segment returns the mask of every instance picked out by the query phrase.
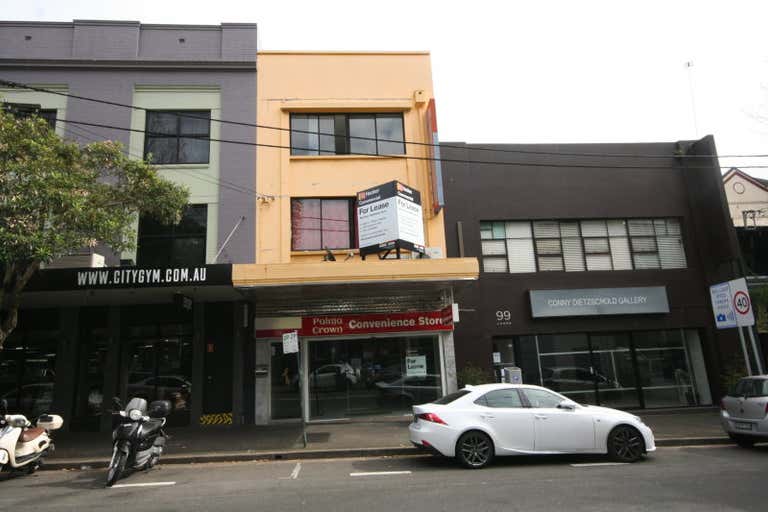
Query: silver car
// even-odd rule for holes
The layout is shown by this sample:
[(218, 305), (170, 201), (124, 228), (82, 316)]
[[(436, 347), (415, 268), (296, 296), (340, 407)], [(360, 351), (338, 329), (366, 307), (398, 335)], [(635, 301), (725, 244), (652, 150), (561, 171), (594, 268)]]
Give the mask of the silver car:
[(726, 433), (741, 446), (750, 447), (757, 442), (768, 441), (768, 375), (762, 375), (742, 378), (731, 392), (721, 400), (721, 423)]

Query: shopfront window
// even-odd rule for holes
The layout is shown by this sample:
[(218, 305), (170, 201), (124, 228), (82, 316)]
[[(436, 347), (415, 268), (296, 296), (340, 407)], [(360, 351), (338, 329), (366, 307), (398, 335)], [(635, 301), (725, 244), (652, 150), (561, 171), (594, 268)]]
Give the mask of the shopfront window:
[(9, 412), (13, 414), (22, 414), (32, 421), (42, 414), (52, 412), (56, 378), (56, 363), (59, 334), (55, 312), (44, 312), (37, 310), (34, 324), (29, 314), (22, 314), (19, 320), (19, 326), (6, 341), (4, 348), (0, 353), (0, 399), (5, 399), (8, 403)]
[(314, 419), (327, 418), (340, 418), (365, 415), (400, 414), (409, 412), (412, 405), (434, 401), (443, 395), (441, 367), (437, 336), (420, 337), (382, 338), (352, 340), (321, 340), (309, 342), (310, 363), (308, 376), (310, 417)]
[(69, 424), (73, 431), (98, 431), (100, 426), (100, 419), (103, 412), (111, 407), (111, 396), (104, 402), (104, 389), (109, 343), (109, 337), (107, 325), (107, 312), (105, 308), (95, 308), (91, 309), (83, 308), (80, 315), (80, 338), (78, 346), (79, 354), (77, 360), (78, 367), (76, 375), (74, 413)]
[(676, 407), (712, 403), (700, 341), (696, 330), (663, 330), (607, 333), (572, 333), (501, 338), (494, 339), (494, 350), (501, 361), (496, 367), (515, 365), (522, 369), (524, 383), (542, 385), (581, 403), (603, 405), (620, 408), (641, 408)]

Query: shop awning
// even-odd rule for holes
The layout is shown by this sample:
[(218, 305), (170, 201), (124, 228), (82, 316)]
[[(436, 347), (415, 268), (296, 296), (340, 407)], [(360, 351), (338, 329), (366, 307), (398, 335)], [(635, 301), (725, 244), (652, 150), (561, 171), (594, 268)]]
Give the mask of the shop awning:
[(257, 316), (300, 316), (345, 313), (385, 313), (397, 311), (432, 311), (444, 308), (453, 300), (453, 292), (477, 280), (479, 269), (476, 258), (449, 258), (443, 259), (349, 261), (272, 264), (233, 265), (232, 284), (251, 301)]

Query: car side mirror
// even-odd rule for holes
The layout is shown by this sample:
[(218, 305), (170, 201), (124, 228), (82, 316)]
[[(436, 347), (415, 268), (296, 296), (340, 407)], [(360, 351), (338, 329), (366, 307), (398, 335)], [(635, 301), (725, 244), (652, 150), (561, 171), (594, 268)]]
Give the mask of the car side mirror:
[(557, 406), (557, 408), (567, 410), (575, 410), (576, 406), (576, 403), (572, 401), (568, 400), (562, 400)]

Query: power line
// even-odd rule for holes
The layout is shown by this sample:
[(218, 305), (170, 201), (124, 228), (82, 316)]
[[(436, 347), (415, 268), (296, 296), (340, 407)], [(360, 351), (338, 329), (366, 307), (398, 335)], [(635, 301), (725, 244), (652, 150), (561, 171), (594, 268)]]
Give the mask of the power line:
[[(609, 165), (587, 164), (565, 164), (534, 162), (507, 162), (441, 158), (416, 156), (412, 155), (373, 155), (366, 153), (348, 153), (352, 156), (374, 156), (397, 159), (407, 159), (425, 161), (434, 161), (467, 164), (511, 166), (536, 167), (581, 168), (614, 169), (675, 169), (678, 167), (666, 166), (640, 165)], [(280, 149), (286, 149), (311, 150), (309, 148), (243, 141), (238, 141), (200, 136), (187, 136), (186, 138), (239, 145)], [(74, 124), (147, 134), (151, 135), (156, 133), (151, 131), (122, 127), (100, 123), (70, 120), (61, 120), (61, 121)]]
[[(442, 144), (403, 140), (383, 139), (372, 137), (355, 136), (288, 128), (265, 125), (257, 123), (210, 118), (211, 122), (259, 128), (287, 132), (307, 134), (365, 141), (374, 141), (410, 145), (479, 151), (506, 153), (554, 156), (625, 158), (667, 159), (676, 158), (768, 158), (768, 154), (706, 155), (657, 155), (622, 153), (582, 153), (519, 149), (476, 147)], [(66, 97), (145, 112), (152, 109), (102, 99), (72, 94), (33, 86), (0, 78), (0, 84), (15, 88), (27, 89)], [(200, 117), (191, 114), (175, 113), (179, 117), (200, 119)]]

